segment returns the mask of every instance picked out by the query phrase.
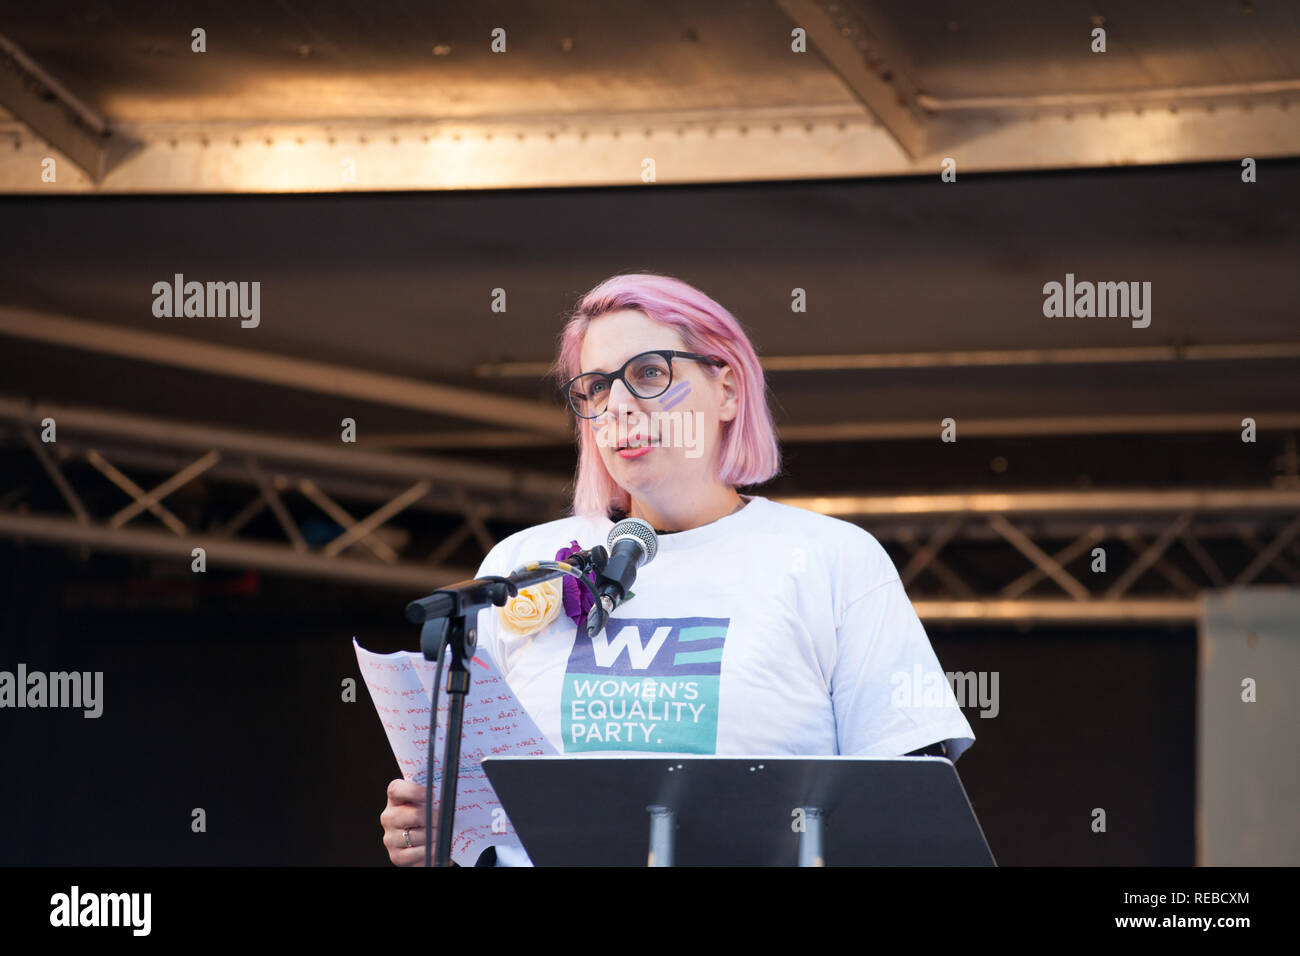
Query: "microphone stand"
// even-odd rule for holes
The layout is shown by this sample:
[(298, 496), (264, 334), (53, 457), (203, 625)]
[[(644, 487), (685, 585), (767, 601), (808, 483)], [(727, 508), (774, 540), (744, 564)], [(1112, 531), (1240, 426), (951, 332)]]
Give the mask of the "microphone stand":
[[(451, 866), (451, 850), (465, 699), (471, 685), (469, 667), (477, 642), (476, 620), (479, 610), (493, 605), (500, 606), (517, 593), (515, 584), (504, 577), (486, 577), (454, 584), (438, 590), (428, 597), (407, 604), (406, 614), (408, 621), (421, 624), (421, 650), (426, 660), (439, 661), (445, 649), (450, 651), (448, 674), (449, 713), (445, 744), (442, 784), (434, 866)], [(431, 708), (431, 730), (437, 724), (436, 687)], [(433, 782), (431, 774), (427, 784), (431, 801)], [(428, 747), (434, 748), (434, 738), (431, 732)]]
[[(440, 588), (427, 597), (410, 602), (405, 611), (408, 622), (421, 625), (421, 650), (426, 660), (441, 661), (445, 650), (450, 650), (447, 688), (449, 699), (436, 849), (433, 866), (450, 866), (465, 700), (472, 682), (469, 666), (477, 643), (477, 614), (488, 606), (502, 606), (522, 588), (561, 576), (565, 572), (532, 565), (525, 571), (506, 577), (489, 575)], [(598, 572), (604, 568), (607, 552), (598, 545), (577, 567)], [(439, 688), (435, 687), (432, 701), (429, 747), (432, 753), (437, 715), (436, 698)], [(427, 781), (428, 799), (432, 803), (433, 777), (431, 772)]]

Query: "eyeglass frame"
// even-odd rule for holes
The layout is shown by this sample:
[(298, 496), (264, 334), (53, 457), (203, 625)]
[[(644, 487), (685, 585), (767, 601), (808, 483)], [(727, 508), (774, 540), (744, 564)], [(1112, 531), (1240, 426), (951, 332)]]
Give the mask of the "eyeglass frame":
[[(577, 417), (587, 420), (597, 419), (608, 410), (608, 402), (605, 409), (591, 416), (581, 415), (574, 406), (571, 390), (574, 383), (579, 379), (587, 376), (600, 375), (611, 390), (614, 381), (622, 381), (629, 393), (639, 399), (657, 398), (667, 392), (673, 382), (673, 358), (686, 358), (716, 367), (724, 367), (728, 364), (720, 358), (696, 353), (669, 349), (645, 351), (632, 356), (615, 372), (592, 372), (580, 373), (569, 380), (560, 387), (569, 407)], [(668, 367), (668, 381), (662, 391), (650, 396), (640, 396), (625, 377), (625, 372), (632, 363), (639, 359), (652, 354), (664, 357)]]

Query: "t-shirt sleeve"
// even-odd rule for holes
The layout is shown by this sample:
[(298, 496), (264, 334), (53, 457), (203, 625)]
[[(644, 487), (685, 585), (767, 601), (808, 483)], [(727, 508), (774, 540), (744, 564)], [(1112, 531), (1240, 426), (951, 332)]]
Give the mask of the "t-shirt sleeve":
[(837, 634), (837, 653), (830, 683), (839, 754), (863, 756), (899, 756), (943, 740), (949, 760), (955, 761), (974, 741), (974, 733), (957, 704), (953, 691), (899, 578), (894, 576), (854, 599), (845, 607)]

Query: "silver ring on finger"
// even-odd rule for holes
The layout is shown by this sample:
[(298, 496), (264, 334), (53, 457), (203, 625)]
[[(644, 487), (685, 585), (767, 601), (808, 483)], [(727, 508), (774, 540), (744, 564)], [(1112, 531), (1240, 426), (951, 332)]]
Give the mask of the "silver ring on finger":
[(410, 828), (405, 828), (404, 831), (405, 848), (411, 848), (412, 844), (410, 840)]

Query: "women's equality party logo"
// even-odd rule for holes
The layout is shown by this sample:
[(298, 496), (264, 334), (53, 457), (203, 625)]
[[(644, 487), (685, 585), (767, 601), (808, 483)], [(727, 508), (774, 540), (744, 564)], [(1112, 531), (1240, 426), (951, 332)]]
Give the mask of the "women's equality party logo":
[(601, 750), (629, 750), (711, 754), (716, 752), (721, 662), (730, 619), (693, 617), (665, 619), (610, 619), (605, 629), (590, 640), (575, 639), (566, 669), (562, 697), (562, 733), (566, 752)]

